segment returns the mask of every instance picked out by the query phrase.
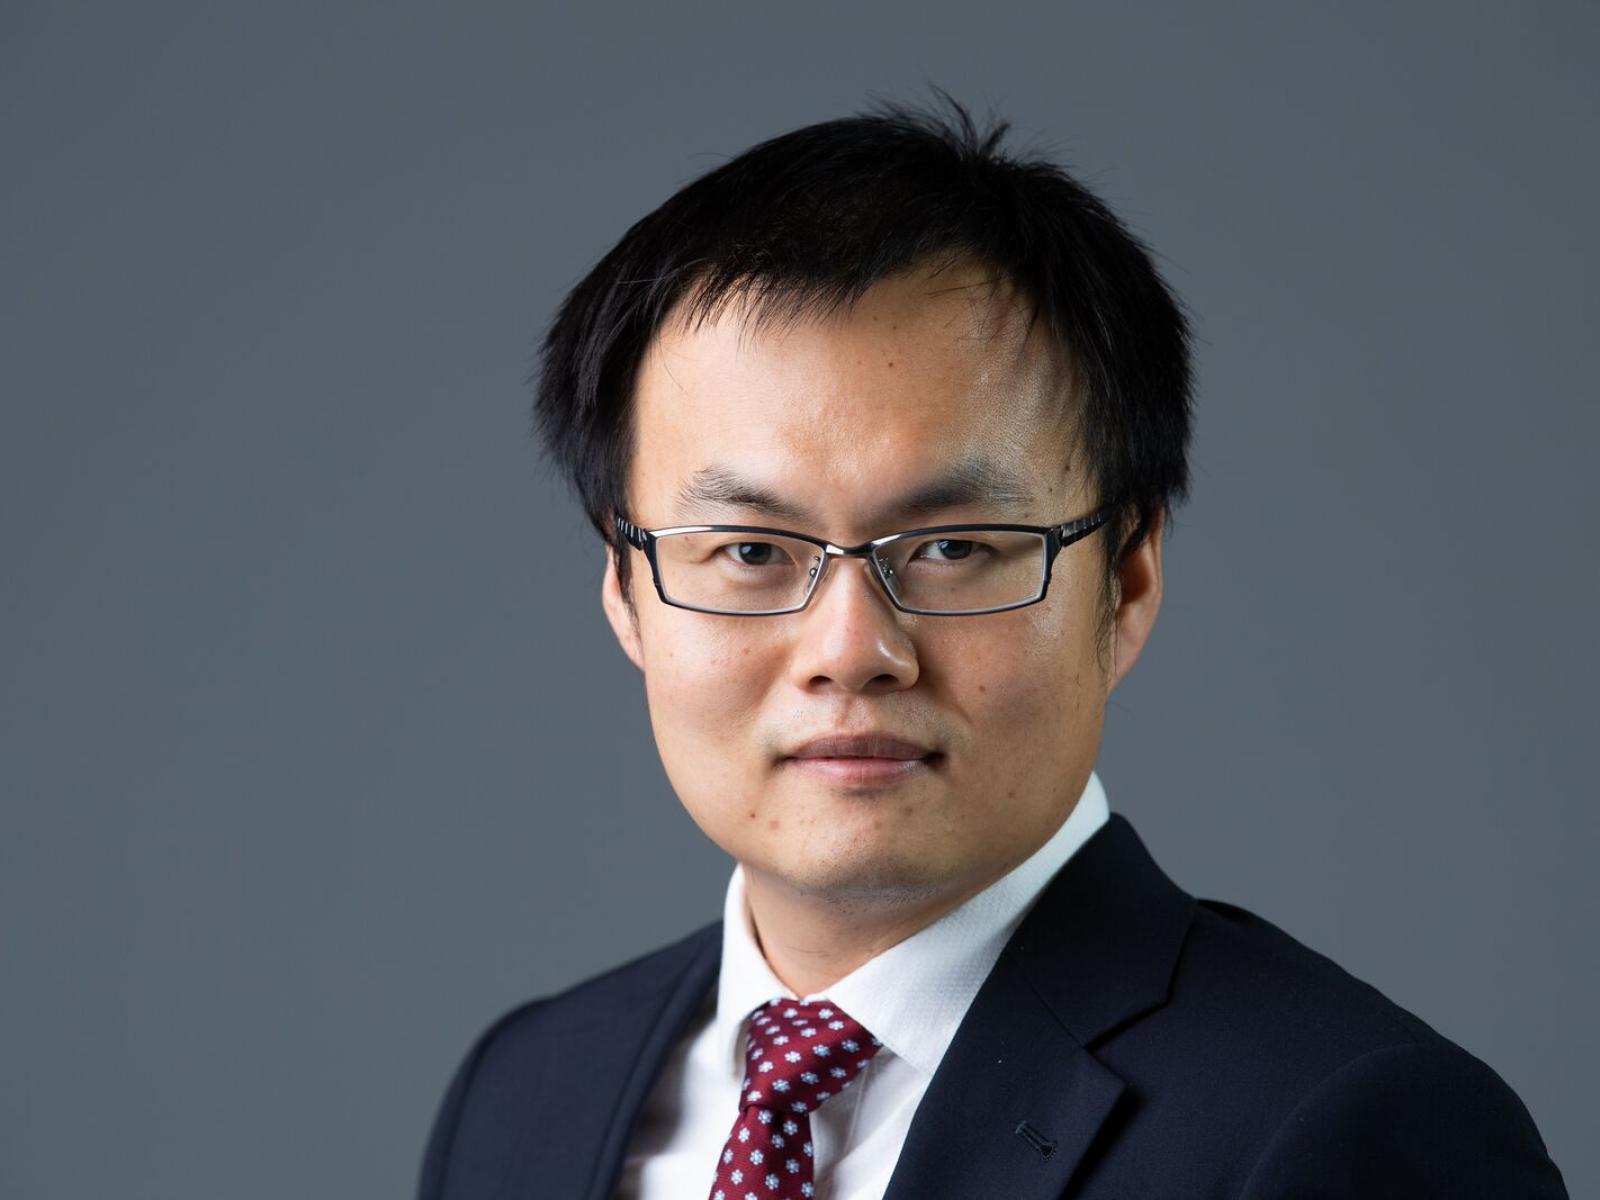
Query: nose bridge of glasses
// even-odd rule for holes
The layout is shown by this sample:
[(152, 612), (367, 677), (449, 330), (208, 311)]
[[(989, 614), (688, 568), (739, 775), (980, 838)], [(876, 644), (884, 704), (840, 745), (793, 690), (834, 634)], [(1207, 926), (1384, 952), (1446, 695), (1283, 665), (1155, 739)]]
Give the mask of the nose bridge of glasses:
[(871, 542), (853, 547), (846, 547), (827, 542), (823, 547), (823, 552), (812, 569), (811, 594), (813, 599), (823, 580), (815, 576), (826, 575), (829, 559), (864, 559), (863, 568), (889, 595), (892, 600), (898, 600), (898, 581), (892, 566), (884, 555), (879, 553), (880, 546)]

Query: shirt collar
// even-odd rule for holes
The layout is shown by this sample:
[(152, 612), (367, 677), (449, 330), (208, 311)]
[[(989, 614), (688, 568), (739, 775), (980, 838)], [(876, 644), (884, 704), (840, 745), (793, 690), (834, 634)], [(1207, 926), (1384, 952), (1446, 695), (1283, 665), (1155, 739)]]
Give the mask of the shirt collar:
[(1010, 937), (1052, 877), (1109, 817), (1108, 802), (1099, 777), (1092, 771), (1082, 794), (1065, 822), (1036, 852), (990, 886), (929, 925), (871, 959), (821, 993), (799, 998), (776, 978), (758, 945), (747, 905), (742, 866), (735, 866), (725, 894), (722, 952), (715, 1018), (717, 1044), (735, 1075), (743, 1070), (745, 1021), (754, 1009), (777, 997), (812, 1002), (827, 998), (864, 1026), (891, 1051), (930, 1077), (935, 1071), (966, 1012)]

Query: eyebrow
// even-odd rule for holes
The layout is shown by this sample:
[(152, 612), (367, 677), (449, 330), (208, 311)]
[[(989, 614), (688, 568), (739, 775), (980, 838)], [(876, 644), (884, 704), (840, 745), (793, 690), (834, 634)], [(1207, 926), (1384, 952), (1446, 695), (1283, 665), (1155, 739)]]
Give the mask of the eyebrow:
[[(870, 521), (906, 515), (923, 516), (978, 503), (1013, 510), (1031, 509), (1033, 498), (1021, 478), (1011, 469), (989, 459), (974, 457), (959, 461), (868, 515)], [(679, 488), (674, 509), (676, 519), (686, 523), (702, 516), (704, 508), (744, 508), (799, 526), (815, 526), (821, 519), (809, 509), (725, 467), (714, 465), (702, 468)]]

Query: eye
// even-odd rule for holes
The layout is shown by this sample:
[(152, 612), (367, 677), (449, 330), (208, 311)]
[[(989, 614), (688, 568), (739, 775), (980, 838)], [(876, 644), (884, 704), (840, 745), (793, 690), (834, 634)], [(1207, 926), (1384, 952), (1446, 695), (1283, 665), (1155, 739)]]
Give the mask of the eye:
[(720, 548), (721, 551), (739, 565), (757, 567), (780, 565), (788, 560), (782, 548), (770, 542), (747, 541), (730, 543)]
[[(922, 544), (918, 549), (916, 557), (930, 558), (934, 561), (955, 561), (967, 559), (980, 546), (975, 541), (966, 539), (937, 539)], [(935, 553), (929, 554), (930, 549)]]

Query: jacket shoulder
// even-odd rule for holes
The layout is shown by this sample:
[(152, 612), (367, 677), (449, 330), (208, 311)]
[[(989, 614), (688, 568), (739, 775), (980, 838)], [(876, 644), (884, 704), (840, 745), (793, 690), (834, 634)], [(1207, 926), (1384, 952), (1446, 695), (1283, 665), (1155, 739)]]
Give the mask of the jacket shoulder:
[[(1561, 1196), (1559, 1177), (1521, 1099), (1488, 1065), (1372, 985), (1252, 911), (1217, 899), (1198, 898), (1169, 982), (1166, 1003), (1109, 1035), (1093, 1052), (1130, 1087), (1125, 1147), (1159, 1146), (1177, 1169), (1199, 1176), (1219, 1172), (1230, 1194), (1248, 1195), (1253, 1200), (1301, 1195), (1487, 1195), (1482, 1190), (1451, 1190), (1489, 1146), (1506, 1166), (1495, 1178), (1524, 1188), (1499, 1194)], [(1318, 1181), (1358, 1167), (1365, 1185), (1393, 1177), (1428, 1182), (1416, 1191), (1320, 1189)], [(1142, 1188), (1158, 1188), (1159, 1181), (1147, 1177), (1149, 1155), (1134, 1156), (1115, 1165)], [(1449, 1106), (1429, 1099), (1440, 1088), (1451, 1092)]]
[(1417, 1015), (1368, 982), (1267, 919), (1243, 907), (1215, 899), (1200, 898), (1180, 964), (1177, 983), (1195, 999), (1206, 996), (1233, 999), (1250, 1020), (1239, 1028), (1246, 1036), (1288, 1038), (1305, 1047), (1323, 1046), (1339, 1062), (1387, 1045), (1416, 1043), (1436, 1048), (1461, 1049)]
[[(1363, 1164), (1379, 1178), (1386, 1171), (1401, 1179), (1414, 1169), (1416, 1181), (1461, 1183), (1474, 1173), (1459, 1174), (1489, 1147), (1529, 1196), (1561, 1195), (1559, 1179), (1529, 1113), (1516, 1093), (1492, 1067), (1374, 986), (1254, 912), (1219, 900), (1200, 899), (1174, 982), (1174, 1036), (1203, 1039), (1206, 1085), (1256, 1097), (1255, 1105), (1233, 1108), (1251, 1132), (1248, 1143), (1264, 1156), (1253, 1183), (1263, 1195), (1296, 1194), (1274, 1190), (1287, 1178), (1305, 1184), (1298, 1171), (1332, 1163)], [(1340, 1155), (1339, 1146), (1363, 1148), (1358, 1155)], [(1451, 1194), (1491, 1194), (1470, 1189)]]

